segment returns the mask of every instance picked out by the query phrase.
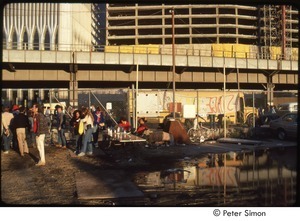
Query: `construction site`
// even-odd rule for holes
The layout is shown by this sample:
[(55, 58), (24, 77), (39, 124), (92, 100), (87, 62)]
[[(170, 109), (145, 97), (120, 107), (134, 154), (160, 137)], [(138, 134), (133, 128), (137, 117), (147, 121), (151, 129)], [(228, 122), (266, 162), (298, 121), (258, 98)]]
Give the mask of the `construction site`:
[[(84, 206), (197, 207), (197, 213), (166, 213), (170, 218), (181, 219), (198, 217), (200, 207), (280, 207), (291, 207), (299, 204), (297, 138), (282, 139), (274, 136), (268, 124), (258, 125), (257, 117), (263, 109), (268, 115), (270, 106), (298, 100), (298, 84), (299, 10), (291, 5), (260, 5), (202, 4), (171, 5), (161, 4), (117, 4), (13, 3), (4, 8), (4, 16), (2, 78), (2, 104), (9, 106), (21, 105), (30, 109), (35, 102), (50, 107), (51, 118), (55, 114), (57, 104), (62, 105), (69, 121), (75, 109), (100, 107), (106, 117), (105, 126), (99, 133), (91, 153), (81, 156), (77, 155), (77, 142), (73, 128), (68, 123), (65, 129), (66, 148), (58, 147), (57, 125), (52, 124), (45, 140), (46, 165), (35, 166), (39, 159), (39, 151), (32, 138), (28, 144), (30, 151), (21, 158), (18, 149), (10, 148), (8, 153), (1, 152), (1, 198), (4, 204), (10, 206)], [(149, 128), (149, 137), (140, 137), (131, 132), (120, 132), (117, 120), (124, 116), (131, 122), (132, 129), (136, 129), (140, 119), (144, 119)], [(67, 213), (80, 218), (77, 212)], [(93, 213), (84, 213), (85, 219)], [(110, 218), (116, 214), (109, 211)], [(59, 213), (46, 213), (54, 216)], [(134, 220), (133, 213), (128, 216)]]
[[(270, 47), (278, 47), (282, 49), (282, 54), (286, 56), (292, 55), (292, 48), (298, 48), (298, 10), (292, 6), (279, 5), (263, 5), (257, 6), (235, 5), (228, 5), (224, 4), (220, 5), (197, 5), (193, 4), (187, 5), (169, 5), (113, 4), (107, 4), (106, 7), (106, 45), (168, 45), (172, 44), (172, 26), (175, 25), (176, 45), (221, 44), (235, 44), (254, 45), (258, 47), (258, 53), (264, 53), (266, 57), (271, 52)], [(171, 10), (175, 11), (175, 21), (172, 25)]]

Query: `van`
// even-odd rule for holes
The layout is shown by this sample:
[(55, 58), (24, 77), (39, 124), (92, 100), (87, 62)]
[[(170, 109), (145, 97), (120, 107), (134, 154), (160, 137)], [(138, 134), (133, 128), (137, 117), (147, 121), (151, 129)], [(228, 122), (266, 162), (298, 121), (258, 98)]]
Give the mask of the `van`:
[(290, 113), (297, 113), (298, 109), (298, 103), (296, 102), (290, 102), (288, 103), (279, 104), (278, 107), (277, 112), (281, 117), (283, 114)]

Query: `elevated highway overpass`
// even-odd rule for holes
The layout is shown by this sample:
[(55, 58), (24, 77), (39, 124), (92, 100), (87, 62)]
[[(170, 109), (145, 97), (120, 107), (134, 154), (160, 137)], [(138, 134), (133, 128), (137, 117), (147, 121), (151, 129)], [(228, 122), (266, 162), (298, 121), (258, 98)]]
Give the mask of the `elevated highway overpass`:
[[(45, 51), (23, 50), (9, 50), (5, 49), (3, 52), (3, 62), (2, 60), (3, 72), (2, 78), (4, 86), (16, 85), (19, 80), (25, 85), (35, 81), (44, 82), (48, 84), (55, 82), (65, 82), (66, 88), (72, 79), (73, 74), (76, 73), (76, 81), (85, 86), (84, 82), (90, 82), (87, 84), (96, 84), (100, 82), (105, 87), (103, 83), (108, 82), (112, 83), (123, 82), (124, 84), (135, 82), (137, 65), (139, 65), (139, 82), (154, 84), (152, 83), (172, 82), (172, 55), (168, 54), (151, 54), (131, 53), (109, 52), (65, 51)], [(191, 83), (195, 85), (206, 83), (212, 85), (218, 85), (223, 82), (223, 67), (225, 67), (226, 73), (226, 80), (229, 85), (239, 82), (246, 88), (256, 88), (269, 83), (275, 84), (279, 88), (295, 88), (298, 83), (298, 60), (270, 59), (258, 59), (251, 56), (245, 56), (245, 58), (212, 56), (190, 55), (176, 55), (175, 57), (176, 71), (176, 82), (187, 85)]]

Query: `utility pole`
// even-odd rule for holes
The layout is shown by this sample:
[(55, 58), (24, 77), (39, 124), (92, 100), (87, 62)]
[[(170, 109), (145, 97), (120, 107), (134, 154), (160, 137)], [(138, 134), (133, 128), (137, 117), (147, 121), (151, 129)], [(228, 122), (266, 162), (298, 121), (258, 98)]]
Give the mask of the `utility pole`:
[(175, 24), (174, 12), (174, 8), (173, 7), (171, 11), (172, 13), (172, 65), (173, 65), (172, 69), (173, 85), (173, 119), (175, 119), (175, 113), (176, 109), (175, 102), (175, 28), (174, 24)]
[(227, 131), (226, 124), (226, 118), (227, 120), (226, 115), (226, 73), (225, 62), (224, 60), (223, 69), (223, 87), (224, 89), (223, 94), (224, 92), (223, 97), (223, 101), (224, 117), (224, 138), (226, 138), (226, 129)]
[(137, 64), (136, 67), (136, 101), (135, 116), (135, 128), (137, 128), (138, 124), (137, 126), (138, 120), (138, 103), (139, 105), (138, 101), (139, 102), (138, 98), (139, 94), (138, 96), (139, 90), (138, 92), (139, 86), (139, 64)]
[(73, 108), (77, 108), (78, 106), (78, 84), (76, 74), (78, 70), (78, 67), (76, 63), (75, 65), (75, 55), (73, 51), (72, 53), (72, 63), (71, 63), (69, 68), (70, 70), (70, 80), (69, 87), (71, 91), (69, 93), (70, 103), (72, 103)]

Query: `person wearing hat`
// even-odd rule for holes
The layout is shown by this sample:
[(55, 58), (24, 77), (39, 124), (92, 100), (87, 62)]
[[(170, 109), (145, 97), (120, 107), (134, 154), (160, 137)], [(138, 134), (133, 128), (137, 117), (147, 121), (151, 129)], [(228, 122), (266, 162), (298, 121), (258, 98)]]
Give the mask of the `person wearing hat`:
[(1, 123), (3, 128), (2, 138), (3, 142), (3, 152), (6, 154), (10, 153), (9, 152), (10, 146), (12, 139), (12, 134), (10, 125), (13, 118), (14, 118), (13, 114), (9, 112), (9, 107), (5, 107), (3, 112), (2, 115), (2, 119)]
[(13, 104), (12, 111), (15, 112), (19, 110), (19, 107), (16, 103), (14, 106)]

